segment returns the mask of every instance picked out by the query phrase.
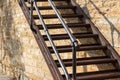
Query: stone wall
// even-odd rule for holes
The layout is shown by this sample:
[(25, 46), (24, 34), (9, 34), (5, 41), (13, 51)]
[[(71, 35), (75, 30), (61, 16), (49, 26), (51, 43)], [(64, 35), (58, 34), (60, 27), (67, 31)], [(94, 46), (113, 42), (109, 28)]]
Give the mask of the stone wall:
[(84, 11), (90, 18), (93, 22), (94, 24), (95, 22), (96, 27), (100, 28), (99, 29), (103, 34), (106, 38), (111, 44), (118, 52), (120, 55), (120, 9), (119, 11), (120, 5), (120, 0), (76, 0), (79, 5), (84, 9)]
[(47, 66), (45, 61), (44, 60), (43, 55), (42, 55), (40, 50), (39, 49), (35, 39), (31, 31), (27, 22), (21, 9), (19, 6), (18, 2), (14, 0), (10, 0), (4, 1), (6, 0), (0, 0), (1, 1), (3, 1), (3, 3), (0, 2), (0, 72), (9, 76), (13, 77), (21, 77), (21, 80), (52, 80), (52, 77)]
[[(37, 44), (27, 22), (21, 9), (18, 4), (17, 0), (1, 0), (0, 5), (0, 52), (0, 71), (3, 73), (13, 77), (19, 77), (20, 73), (21, 75), (21, 80), (53, 80), (52, 77), (41, 52), (39, 49)], [(79, 4), (89, 16), (90, 18), (105, 36), (108, 40), (119, 53), (120, 49), (120, 41), (119, 37), (120, 33), (120, 18), (119, 20), (120, 14), (119, 10), (120, 6), (120, 1), (118, 0), (76, 0)], [(96, 66), (94, 65), (90, 65), (88, 66), (83, 66), (77, 67), (79, 68), (79, 72), (91, 71), (98, 70), (103, 70), (101, 69), (110, 65), (100, 65)], [(89, 52), (85, 51), (87, 52), (83, 52), (77, 53), (77, 57), (82, 57), (97, 56), (91, 51)], [(61, 43), (56, 41), (55, 40), (55, 45), (60, 45), (71, 44), (70, 41), (66, 40), (61, 40)], [(51, 30), (50, 33), (51, 34), (56, 34), (65, 33), (65, 30), (59, 29), (55, 30)], [(58, 19), (54, 19), (54, 21), (49, 20), (45, 20), (45, 22), (50, 24), (54, 22), (56, 23), (56, 22), (60, 23)], [(66, 56), (62, 55), (60, 56), (63, 58), (69, 58), (73, 56), (69, 55), (66, 52)], [(53, 13), (53, 11), (45, 11), (47, 12), (42, 11), (43, 14), (49, 13)], [(73, 32), (79, 31), (79, 29), (71, 29), (72, 33)], [(67, 12), (65, 12), (61, 10), (60, 13), (71, 13), (71, 11)], [(71, 21), (72, 22), (78, 22), (78, 19)], [(66, 19), (65, 20), (66, 22), (70, 22), (71, 19), (70, 20)], [(69, 72), (72, 72), (71, 68), (68, 68)], [(98, 55), (102, 53), (97, 51), (96, 52)], [(79, 40), (79, 43), (85, 41), (83, 40)], [(91, 40), (87, 40), (89, 44), (90, 42), (91, 44)], [(42, 5), (47, 5), (46, 3), (44, 4), (39, 4)], [(42, 34), (46, 34), (42, 31), (41, 30)], [(60, 3), (56, 3), (58, 6), (58, 4), (61, 5)], [(51, 45), (49, 43), (49, 41), (47, 45)], [(83, 31), (84, 29), (80, 30)], [(37, 21), (36, 21), (37, 23), (39, 22)]]

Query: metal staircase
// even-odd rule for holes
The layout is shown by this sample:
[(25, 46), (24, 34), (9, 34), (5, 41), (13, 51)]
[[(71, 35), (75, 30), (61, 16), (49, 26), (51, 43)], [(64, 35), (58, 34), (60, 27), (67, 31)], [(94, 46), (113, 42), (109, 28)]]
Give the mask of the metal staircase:
[[(115, 78), (120, 78), (120, 57), (117, 52), (116, 52), (105, 38), (101, 33), (94, 25), (91, 21), (75, 1), (76, 0), (27, 0), (18, 0), (20, 5), (27, 20), (33, 33), (36, 40), (40, 48), (48, 66), (54, 79), (55, 80), (100, 80)], [(103, 70), (88, 72), (83, 72), (79, 73), (77, 70), (78, 65), (79, 66), (83, 66), (92, 65), (92, 64), (96, 65), (101, 64), (110, 64), (115, 67), (112, 69)], [(94, 51), (99, 50), (103, 51), (104, 56), (93, 56), (81, 58), (78, 58), (76, 54), (78, 54), (75, 52), (88, 51), (92, 51), (90, 50)], [(78, 39), (88, 39), (91, 38), (95, 40), (95, 43), (87, 44), (80, 44), (78, 43)], [(66, 45), (56, 46), (54, 42), (54, 41), (58, 41), (61, 42), (58, 40), (70, 40), (71, 42), (71, 44), (70, 45)], [(52, 29), (63, 29), (67, 32), (66, 33), (60, 34), (50, 34), (48, 31)], [(64, 18), (79, 18), (80, 21), (81, 19), (81, 24), (80, 22), (76, 23), (66, 23), (64, 20)], [(60, 24), (46, 24), (44, 20), (46, 19), (60, 19), (58, 20), (62, 23)], [(84, 32), (72, 32), (71, 33), (70, 28), (84, 28), (87, 30)], [(41, 10), (52, 10), (56, 13), (55, 14), (43, 15), (42, 14), (40, 11)], [(68, 10), (66, 9), (71, 9), (74, 13), (65, 14), (61, 14), (59, 13), (59, 9)], [(69, 53), (67, 54), (72, 55), (72, 58), (66, 59), (62, 59), (60, 55), (60, 54), (64, 55), (64, 53)], [(36, 4), (41, 2), (47, 2), (51, 5), (49, 6), (39, 6)], [(63, 6), (54, 5), (54, 2), (62, 2), (68, 4)], [(52, 46), (47, 46), (45, 41), (49, 41), (51, 45)], [(40, 24), (36, 24), (35, 20), (38, 20), (42, 23)], [(45, 30), (43, 31), (47, 34), (46, 35), (42, 35), (41, 32), (41, 30)], [(72, 69), (72, 73), (69, 72), (68, 67), (71, 67)], [(34, 16), (33, 11), (37, 11), (37, 15), (35, 15)], [(52, 55), (53, 55), (54, 53), (57, 59), (55, 60)], [(63, 73), (60, 72), (60, 68), (62, 69)], [(30, 5), (31, 6), (27, 6), (28, 2)], [(94, 53), (92, 54), (96, 54), (98, 53)]]

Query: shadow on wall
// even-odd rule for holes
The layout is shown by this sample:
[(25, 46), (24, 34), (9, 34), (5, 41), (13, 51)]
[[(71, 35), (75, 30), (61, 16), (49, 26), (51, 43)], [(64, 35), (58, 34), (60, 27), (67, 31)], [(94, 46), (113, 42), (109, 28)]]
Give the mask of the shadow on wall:
[[(92, 7), (93, 5), (96, 10), (97, 10), (100, 15), (102, 15), (102, 16), (106, 21), (109, 25), (108, 25), (110, 28), (111, 32), (112, 46), (114, 47), (115, 46), (114, 37), (114, 32), (117, 32), (118, 36), (118, 40), (120, 36), (120, 31), (118, 30), (117, 29), (113, 23), (106, 17), (100, 9), (101, 8), (98, 8), (92, 0), (87, 0), (91, 3)], [(85, 0), (85, 4), (82, 8), (89, 18), (91, 19), (91, 18), (87, 5), (88, 4), (86, 0)], [(103, 65), (97, 65), (98, 69), (101, 70), (103, 70), (106, 66), (106, 69), (109, 65), (109, 68), (108, 69), (113, 67), (110, 67), (110, 65), (111, 64), (105, 65), (105, 64)], [(95, 51), (91, 52), (92, 51), (88, 52), (89, 56), (93, 57), (95, 55), (93, 54)], [(87, 72), (87, 67), (86, 66), (83, 67), (85, 72), (86, 70)], [(97, 52), (95, 53), (100, 53), (98, 52), (96, 51)], [(100, 54), (97, 54), (98, 55)], [(85, 56), (86, 56), (86, 55), (85, 54)]]
[(2, 1), (5, 3), (5, 6), (3, 3), (0, 7), (2, 14), (1, 19), (0, 23), (1, 22), (0, 28), (1, 42), (0, 44), (1, 48), (0, 57), (1, 69), (3, 74), (7, 74), (11, 76), (16, 80), (20, 80), (18, 78), (22, 77), (20, 76), (23, 75), (25, 69), (24, 68), (24, 63), (23, 65), (21, 58), (22, 60), (22, 46), (20, 42), (20, 40), (16, 33), (15, 26), (13, 20), (12, 7), (10, 2), (6, 4), (5, 1), (1, 0)]
[[(114, 40), (115, 42), (114, 37), (114, 32), (117, 32), (118, 36), (118, 40), (120, 37), (120, 32), (114, 25), (105, 15), (95, 4), (92, 0), (89, 0), (89, 2), (93, 5), (91, 6), (95, 6), (94, 7), (98, 12), (101, 16), (102, 14), (102, 16), (106, 21), (109, 25), (111, 30), (111, 36), (112, 42), (112, 46), (115, 47), (115, 43)], [(87, 13), (89, 16), (90, 18), (89, 11), (86, 5), (83, 7), (83, 8), (86, 14)]]

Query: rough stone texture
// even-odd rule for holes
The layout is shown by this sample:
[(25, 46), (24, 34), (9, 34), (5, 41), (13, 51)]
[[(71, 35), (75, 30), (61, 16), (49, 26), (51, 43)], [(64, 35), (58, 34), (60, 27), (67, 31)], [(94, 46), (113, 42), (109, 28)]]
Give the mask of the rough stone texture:
[[(14, 77), (21, 77), (21, 80), (53, 80), (42, 54), (41, 53), (31, 31), (22, 11), (19, 6), (17, 2), (17, 0), (0, 0), (4, 2), (3, 5), (0, 1), (0, 27), (0, 63), (1, 63), (0, 67), (0, 71), (5, 74)], [(120, 8), (119, 1), (117, 0), (91, 0), (77, 0), (77, 1), (82, 7), (96, 25), (105, 36), (108, 40), (115, 48), (118, 52), (120, 51), (119, 47), (120, 47), (119, 35), (120, 25), (119, 27), (120, 21), (119, 17), (120, 15), (119, 11), (117, 11), (117, 7)], [(102, 70), (106, 67), (107, 69), (110, 69), (114, 67), (110, 64), (106, 65), (107, 64), (100, 64), (102, 65), (97, 65), (81, 66), (77, 67), (79, 73), (80, 72), (88, 72), (93, 71)], [(79, 52), (77, 53), (77, 57), (84, 57), (97, 56), (101, 56), (102, 51), (87, 51), (83, 52)], [(59, 41), (54, 41), (56, 46), (60, 45), (64, 45), (68, 44), (69, 45), (71, 44), (70, 40), (61, 40)], [(58, 29), (54, 30), (49, 30), (50, 34), (55, 34), (66, 33), (64, 29)], [(93, 43), (95, 43), (95, 41), (91, 39), (79, 39), (79, 44), (87, 42), (88, 44)], [(54, 21), (49, 20), (45, 20), (45, 23), (48, 24), (56, 23), (60, 23), (61, 22), (57, 19), (52, 20)], [(61, 58), (66, 59), (66, 58), (70, 58), (73, 56), (69, 54), (71, 53), (65, 53), (63, 54), (65, 55), (61, 54)], [(71, 29), (70, 28), (71, 32), (76, 32), (80, 31), (82, 32), (86, 30), (87, 29), (80, 29), (76, 28), (78, 29)], [(65, 19), (65, 22), (81, 22), (77, 20), (79, 19), (72, 20), (74, 19)], [(42, 14), (51, 14), (55, 12), (49, 10), (47, 11), (41, 11)], [(72, 13), (72, 11), (70, 10), (66, 12), (62, 10), (58, 11), (62, 14), (67, 13)], [(38, 5), (46, 5), (50, 5), (47, 3), (38, 3)], [(65, 5), (67, 4), (59, 3), (54, 3), (57, 5)], [(67, 68), (69, 72), (73, 72), (71, 68)], [(36, 20), (35, 22), (40, 25), (40, 22)], [(47, 45), (50, 45), (50, 42), (46, 42)], [(54, 59), (56, 59), (56, 55), (53, 55)], [(45, 34), (44, 31), (41, 31), (42, 34)], [(95, 7), (96, 4), (98, 8)], [(63, 73), (61, 69), (60, 71), (62, 73)], [(108, 66), (111, 66), (111, 67), (108, 68)], [(36, 14), (36, 12), (33, 13)], [(95, 3), (94, 5), (92, 4)]]
[(119, 50), (120, 52), (120, 10), (119, 12), (120, 4), (120, 0), (76, 0), (79, 5), (84, 9), (84, 11), (90, 18), (93, 22), (94, 24), (95, 22), (96, 27), (100, 28), (99, 29), (103, 34), (106, 38), (111, 44), (118, 52), (120, 54)]
[(0, 9), (0, 65), (0, 71), (5, 74), (14, 77), (21, 77), (21, 80), (52, 80), (52, 77), (47, 66), (45, 61), (44, 60), (43, 55), (42, 55), (40, 50), (39, 49), (35, 39), (31, 31), (27, 22), (21, 9), (18, 4), (17, 0), (11, 0), (8, 2), (4, 0), (3, 0), (4, 4), (0, 3), (1, 4)]

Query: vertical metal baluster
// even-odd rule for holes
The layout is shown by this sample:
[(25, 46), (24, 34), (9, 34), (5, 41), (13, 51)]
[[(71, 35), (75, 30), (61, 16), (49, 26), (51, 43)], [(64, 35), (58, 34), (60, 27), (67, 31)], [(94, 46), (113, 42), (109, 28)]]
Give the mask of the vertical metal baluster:
[(72, 71), (73, 75), (72, 76), (73, 80), (76, 80), (76, 46), (74, 41), (72, 44), (72, 52), (73, 56), (72, 54), (73, 58), (72, 62), (73, 68), (73, 73)]
[(33, 27), (33, 4), (34, 0), (28, 0), (31, 6), (30, 7), (30, 27), (33, 32), (37, 33), (35, 29)]
[(31, 4), (30, 9), (30, 28), (33, 29), (33, 2), (34, 1), (30, 0), (30, 6)]

